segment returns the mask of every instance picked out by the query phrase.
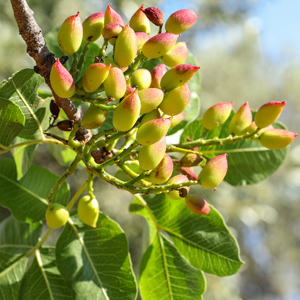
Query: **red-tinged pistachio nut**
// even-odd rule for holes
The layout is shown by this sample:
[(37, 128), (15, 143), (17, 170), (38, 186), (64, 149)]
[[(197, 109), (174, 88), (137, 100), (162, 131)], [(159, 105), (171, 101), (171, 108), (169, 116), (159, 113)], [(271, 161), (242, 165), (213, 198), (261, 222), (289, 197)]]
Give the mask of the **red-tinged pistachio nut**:
[(82, 80), (83, 87), (86, 92), (91, 93), (97, 90), (105, 80), (108, 77), (109, 71), (111, 67), (101, 63), (94, 63), (90, 65), (89, 65), (85, 71)]
[(258, 128), (264, 128), (274, 123), (279, 117), (285, 105), (286, 101), (281, 102), (277, 101), (271, 101), (261, 106), (255, 115), (254, 120)]
[(175, 12), (168, 18), (165, 25), (166, 31), (171, 33), (178, 34), (179, 34), (185, 31), (191, 27), (196, 21), (198, 17), (196, 13), (191, 10), (187, 9), (183, 9)]
[(106, 95), (117, 100), (123, 97), (126, 91), (126, 80), (122, 70), (116, 67), (114, 67), (110, 69), (108, 76), (104, 82), (103, 81), (103, 85)]
[(162, 184), (168, 181), (171, 176), (173, 172), (173, 162), (170, 156), (166, 154), (165, 154), (163, 158), (156, 168), (153, 169), (149, 175), (149, 176), (148, 180), (155, 184)]
[(137, 132), (136, 136), (136, 140), (141, 144), (144, 146), (147, 146), (155, 143), (161, 139), (162, 137), (166, 135), (168, 130), (169, 130), (171, 123), (171, 118), (160, 118), (162, 119), (157, 119), (149, 121), (140, 126)]
[(171, 127), (169, 128), (172, 128), (179, 124), (182, 120), (183, 121), (186, 115), (185, 113), (180, 113), (180, 114), (173, 116), (171, 124)]
[(104, 26), (104, 17), (105, 13), (103, 12), (98, 12), (93, 14), (86, 18), (82, 24), (83, 28), (83, 39), (86, 41), (94, 42), (95, 41), (101, 36), (102, 30)]
[(74, 95), (75, 89), (75, 84), (73, 79), (71, 75), (65, 67), (60, 63), (59, 59), (57, 59), (55, 63), (53, 65), (51, 69), (50, 76), (50, 80), (51, 86), (53, 90), (59, 97), (64, 98), (69, 98)]
[(152, 79), (150, 87), (157, 88), (161, 88), (160, 83), (161, 80), (165, 73), (167, 72), (166, 67), (164, 64), (160, 64), (156, 66), (151, 70), (151, 73)]
[(143, 10), (143, 11), (147, 17), (150, 21), (151, 22), (157, 26), (162, 26), (164, 21), (164, 15), (162, 11), (159, 8), (155, 7), (149, 7)]
[(151, 37), (150, 35), (144, 32), (136, 32), (135, 35), (136, 33), (137, 41), (137, 53), (138, 55), (142, 54), (142, 48), (144, 45)]
[(214, 158), (208, 161), (201, 171), (198, 176), (199, 185), (204, 188), (209, 189), (215, 188), (216, 187), (222, 182), (226, 175), (228, 169), (227, 154), (223, 154), (221, 155), (215, 156)]
[(140, 101), (137, 90), (134, 90), (134, 92), (130, 94), (121, 101), (116, 109), (113, 113), (113, 125), (117, 130), (122, 131), (127, 131), (131, 129), (133, 127), (137, 120), (140, 114), (140, 108), (141, 106)]
[(198, 175), (194, 173), (193, 167), (180, 167), (180, 168), (176, 170), (178, 171), (182, 174), (186, 176), (189, 180), (192, 180), (197, 181), (197, 179)]
[[(188, 194), (190, 187), (186, 186), (184, 186), (181, 188), (179, 188), (175, 190), (171, 190), (170, 192), (166, 193), (166, 196), (171, 199), (175, 200), (179, 200), (184, 198)], [(182, 183), (187, 182), (189, 181), (187, 177), (184, 175), (180, 174), (180, 175), (173, 176), (167, 183), (168, 184), (178, 184)], [(180, 189), (186, 190), (185, 191), (185, 193), (180, 192)], [(186, 195), (183, 195), (184, 194)]]
[(79, 200), (77, 209), (80, 220), (85, 224), (95, 228), (98, 219), (99, 213), (99, 204), (97, 200), (98, 199), (92, 198), (91, 197), (87, 195), (85, 196), (84, 196)]
[(249, 105), (247, 101), (246, 103), (242, 105), (232, 118), (229, 125), (229, 133), (232, 134), (237, 135), (241, 135), (245, 133), (248, 127), (252, 122), (252, 113)]
[(88, 109), (83, 116), (81, 122), (81, 124), (84, 128), (89, 129), (95, 129), (100, 127), (106, 120), (108, 115), (108, 111), (104, 111), (102, 110), (94, 104), (91, 104)]
[(70, 120), (64, 120), (59, 122), (55, 125), (62, 131), (72, 131), (72, 130), (74, 126), (74, 121)]
[(52, 206), (47, 209), (46, 214), (46, 222), (49, 228), (56, 229), (61, 227), (65, 225), (69, 217), (69, 213), (67, 209), (62, 205), (57, 203), (53, 203)]
[(171, 90), (165, 94), (164, 98), (162, 102), (159, 106), (159, 107), (162, 111), (163, 112), (168, 115), (177, 115), (181, 113), (187, 106), (189, 104), (190, 98), (190, 90), (187, 84), (183, 85)]
[(263, 132), (259, 137), (259, 141), (261, 145), (271, 150), (281, 149), (286, 147), (294, 140), (297, 135), (296, 133), (282, 129), (271, 129), (273, 130), (268, 130)]
[(144, 146), (140, 149), (138, 159), (140, 166), (143, 170), (153, 170), (160, 163), (164, 156), (166, 149), (166, 137), (163, 137), (162, 139), (157, 142), (153, 144), (148, 146)]
[(153, 88), (147, 88), (138, 92), (141, 103), (141, 112), (139, 113), (143, 114), (148, 113), (152, 111), (159, 106), (162, 101), (164, 97), (164, 94), (162, 90), (161, 89)]
[(112, 8), (110, 4), (107, 7), (106, 12), (105, 10), (104, 26), (108, 25), (107, 24), (115, 22), (121, 24), (123, 27), (124, 25), (124, 23), (121, 16), (113, 9)]
[(128, 85), (126, 87), (126, 91), (123, 97), (125, 97), (132, 93), (134, 93), (132, 92), (136, 89)]
[(150, 121), (155, 119), (159, 119), (161, 117), (160, 113), (158, 109), (155, 109), (151, 111), (150, 112), (145, 114), (140, 124), (140, 126)]
[(177, 65), (182, 64), (184, 63), (187, 57), (188, 53), (188, 49), (185, 41), (175, 44), (166, 54), (165, 54), (161, 57), (161, 61), (167, 66), (169, 67), (173, 67)]
[(130, 77), (129, 82), (131, 86), (137, 88), (139, 91), (145, 89), (149, 88), (149, 87), (151, 83), (151, 72), (146, 69), (141, 69), (143, 68), (139, 69), (138, 69), (133, 72)]
[(144, 32), (148, 34), (150, 34), (150, 24), (149, 20), (143, 11), (144, 10), (144, 6), (143, 5), (134, 13), (129, 22), (130, 27), (136, 32)]
[(205, 215), (209, 213), (210, 212), (210, 208), (206, 200), (196, 195), (189, 194), (185, 199), (185, 203), (188, 209), (192, 212), (198, 215)]
[(116, 22), (112, 22), (114, 23), (110, 23), (105, 26), (102, 31), (102, 35), (104, 39), (105, 40), (109, 40), (114, 38), (114, 42), (124, 27), (120, 24)]
[(143, 45), (142, 50), (143, 55), (148, 58), (151, 59), (157, 58), (162, 56), (168, 52), (175, 44), (179, 36), (171, 33), (160, 33), (152, 37)]
[(130, 65), (134, 60), (137, 54), (137, 38), (135, 33), (132, 28), (130, 28), (128, 24), (122, 29), (116, 41), (115, 46), (114, 55), (114, 59), (119, 66), (122, 67), (126, 67)]
[(58, 32), (57, 39), (59, 45), (63, 52), (69, 55), (72, 55), (76, 53), (79, 49), (80, 48), (83, 37), (83, 29), (81, 21), (79, 11), (77, 14), (69, 17), (64, 21), (60, 28)]
[(216, 128), (222, 124), (227, 120), (230, 115), (233, 106), (233, 102), (222, 102), (214, 105), (207, 109), (204, 114), (202, 120), (202, 124), (204, 128), (208, 130), (212, 130)]
[(188, 64), (183, 64), (173, 67), (166, 72), (162, 78), (160, 84), (162, 89), (166, 90), (164, 91), (169, 91), (183, 85), (191, 80), (194, 75), (200, 68), (200, 67), (195, 66)]

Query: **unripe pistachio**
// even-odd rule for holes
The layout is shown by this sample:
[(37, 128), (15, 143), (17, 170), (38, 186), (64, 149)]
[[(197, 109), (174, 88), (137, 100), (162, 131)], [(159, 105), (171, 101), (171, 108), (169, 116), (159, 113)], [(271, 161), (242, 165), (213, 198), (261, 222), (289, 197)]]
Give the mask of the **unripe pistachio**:
[[(190, 188), (191, 187), (185, 186), (179, 189), (173, 190), (167, 193), (166, 194), (167, 197), (174, 200), (179, 200), (187, 196)], [(187, 177), (184, 175), (180, 174), (180, 175), (173, 176), (167, 183), (168, 184), (178, 184), (189, 181)]]
[(134, 60), (137, 54), (137, 38), (135, 32), (130, 28), (128, 24), (122, 29), (116, 41), (115, 45), (114, 58), (117, 64), (121, 67), (126, 67), (130, 65)]
[(49, 228), (50, 228), (54, 229), (59, 228), (65, 225), (69, 217), (69, 213), (67, 209), (62, 205), (54, 202), (50, 208), (49, 206), (46, 212), (46, 222)]
[(183, 64), (173, 67), (166, 72), (162, 78), (160, 84), (162, 89), (169, 91), (183, 85), (191, 80), (194, 75), (200, 68), (200, 67), (195, 66), (188, 64)]
[(88, 109), (83, 116), (81, 121), (81, 125), (86, 129), (95, 129), (100, 127), (106, 120), (108, 115), (108, 111), (104, 111), (102, 110), (94, 104), (91, 104)]
[(122, 131), (127, 131), (131, 129), (136, 122), (140, 114), (140, 108), (141, 106), (140, 101), (137, 90), (134, 90), (134, 92), (130, 94), (122, 100), (116, 109), (113, 114), (113, 125), (117, 130)]
[(140, 124), (140, 126), (148, 122), (149, 121), (156, 119), (159, 119), (161, 117), (160, 113), (158, 109), (155, 109), (150, 112), (145, 114)]
[(176, 35), (169, 33), (161, 33), (154, 36), (147, 41), (144, 45), (142, 49), (142, 52), (144, 56), (150, 59), (152, 59), (160, 57), (167, 53), (175, 44), (179, 36), (180, 35)]
[(125, 97), (134, 92), (135, 88), (130, 87), (132, 86), (127, 85), (126, 87), (126, 91), (123, 97)]
[(185, 41), (175, 44), (166, 54), (165, 54), (161, 57), (161, 61), (167, 66), (169, 67), (173, 67), (177, 65), (182, 64), (184, 63), (187, 57), (188, 53), (188, 49)]
[(53, 90), (59, 97), (64, 98), (69, 98), (74, 95), (75, 89), (75, 84), (73, 79), (71, 75), (68, 71), (61, 63), (58, 58), (51, 68), (50, 79), (51, 86)]
[(135, 35), (136, 33), (137, 41), (137, 53), (139, 56), (142, 52), (142, 48), (144, 45), (151, 37), (150, 35), (144, 32), (136, 32)]
[(190, 98), (190, 90), (187, 84), (178, 87), (169, 91), (169, 92), (165, 93), (164, 99), (163, 100), (159, 107), (163, 113), (170, 115), (177, 115), (183, 111), (187, 106), (189, 104)]
[(176, 170), (178, 171), (182, 174), (186, 176), (189, 180), (192, 180), (197, 181), (198, 175), (195, 174), (194, 171), (193, 167), (180, 167), (180, 168)]
[[(110, 23), (105, 26), (102, 31), (102, 35), (104, 39), (104, 40), (108, 40), (111, 44), (114, 45), (116, 40), (116, 39), (124, 27), (120, 24), (115, 22), (111, 23)], [(112, 44), (111, 42), (111, 39), (113, 40)]]
[(112, 10), (110, 3), (107, 7), (106, 12), (105, 10), (104, 26), (108, 25), (107, 24), (115, 22), (121, 24), (123, 27), (124, 25), (124, 23), (121, 16), (113, 9)]
[(148, 34), (150, 34), (150, 24), (149, 20), (143, 11), (144, 10), (144, 6), (143, 5), (134, 13), (129, 22), (130, 27), (136, 32), (144, 32)]
[(173, 172), (173, 162), (170, 156), (166, 154), (165, 154), (163, 158), (156, 168), (153, 169), (149, 175), (149, 181), (150, 181), (155, 184), (162, 184), (169, 180)]
[(281, 149), (288, 146), (295, 138), (298, 134), (282, 129), (271, 129), (273, 130), (268, 130), (262, 133), (259, 138), (259, 143), (260, 141), (261, 145), (267, 148), (272, 150)]
[(214, 158), (208, 161), (201, 171), (198, 176), (198, 180), (201, 187), (208, 189), (211, 189), (217, 187), (223, 180), (226, 175), (228, 167), (227, 156), (227, 154), (224, 154), (216, 156)]
[(138, 70), (134, 71), (130, 77), (130, 84), (132, 87), (136, 87), (139, 90), (148, 89), (151, 83), (151, 72), (146, 69), (136, 69)]
[(83, 196), (79, 201), (77, 209), (80, 220), (85, 224), (95, 228), (98, 219), (99, 213), (99, 205), (98, 201), (94, 198), (91, 199), (90, 196), (86, 195), (88, 196)]
[(196, 195), (189, 194), (185, 199), (185, 203), (188, 209), (192, 212), (199, 215), (205, 215), (209, 213), (210, 209), (210, 208), (206, 200)]
[(72, 130), (74, 126), (74, 121), (72, 120), (65, 120), (58, 122), (56, 125), (58, 128), (59, 129), (63, 131), (72, 131)]
[(138, 158), (140, 166), (143, 170), (153, 170), (160, 163), (164, 156), (166, 149), (166, 137), (163, 137), (162, 139), (157, 142), (153, 144), (148, 146), (144, 146), (140, 149)]
[(147, 17), (150, 21), (151, 22), (157, 26), (162, 26), (164, 21), (164, 15), (162, 11), (159, 8), (155, 7), (149, 7), (143, 10), (143, 11)]
[(181, 113), (175, 116), (173, 116), (171, 124), (171, 127), (169, 128), (172, 128), (179, 124), (185, 117), (186, 115), (185, 113)]
[(147, 88), (138, 92), (141, 103), (141, 114), (144, 114), (152, 111), (159, 106), (162, 101), (164, 97), (164, 94), (162, 90), (161, 89), (153, 88)]
[(169, 128), (170, 128), (171, 122), (171, 118), (160, 118), (162, 119), (157, 119), (149, 121), (140, 126), (137, 132), (136, 136), (136, 140), (141, 144), (145, 146), (153, 144), (160, 140), (162, 137), (166, 135)]
[(104, 25), (104, 17), (105, 13), (103, 12), (98, 12), (93, 14), (86, 18), (82, 24), (83, 28), (83, 37), (85, 41), (95, 42), (101, 35)]
[(240, 135), (245, 133), (248, 127), (252, 122), (252, 113), (249, 105), (247, 101), (246, 103), (242, 105), (232, 118), (229, 125), (229, 133), (232, 134), (236, 135)]
[(110, 69), (108, 76), (106, 79), (103, 83), (103, 85), (106, 95), (117, 100), (121, 98), (122, 98), (126, 91), (126, 81), (125, 77), (123, 73), (119, 68), (115, 67), (114, 67)]
[(285, 105), (286, 101), (281, 102), (277, 101), (271, 101), (261, 106), (255, 115), (254, 119), (255, 123), (258, 127), (259, 128), (263, 128), (268, 126), (274, 123), (279, 117)]
[(89, 65), (85, 71), (82, 80), (83, 87), (86, 92), (91, 93), (97, 90), (108, 76), (110, 68), (110, 65), (108, 66), (104, 64), (100, 63), (94, 63), (90, 65)]
[(187, 167), (198, 166), (203, 160), (201, 156), (199, 154), (195, 153), (187, 153), (182, 157), (180, 161), (180, 165), (183, 167)]
[(165, 25), (166, 31), (171, 33), (178, 34), (179, 34), (185, 31), (191, 27), (196, 21), (198, 17), (196, 13), (191, 10), (187, 9), (183, 9), (175, 12), (168, 18)]
[(157, 88), (161, 88), (160, 83), (161, 80), (165, 73), (167, 72), (166, 67), (164, 64), (159, 64), (151, 70), (151, 73), (152, 79), (150, 87)]
[(64, 21), (60, 28), (58, 32), (57, 39), (59, 45), (63, 52), (69, 55), (72, 55), (76, 53), (79, 49), (80, 48), (83, 36), (83, 29), (81, 21), (79, 11), (77, 14), (69, 17)]
[(207, 109), (204, 114), (202, 120), (202, 125), (205, 129), (210, 130), (212, 130), (216, 128), (227, 120), (230, 115), (233, 106), (233, 102), (222, 102), (214, 105)]

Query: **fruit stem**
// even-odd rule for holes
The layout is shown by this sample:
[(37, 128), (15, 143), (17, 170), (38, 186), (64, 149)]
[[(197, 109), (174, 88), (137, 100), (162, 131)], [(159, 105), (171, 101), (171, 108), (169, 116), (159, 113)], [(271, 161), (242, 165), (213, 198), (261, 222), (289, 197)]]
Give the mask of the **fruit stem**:
[(70, 75), (71, 73), (72, 77), (76, 77), (78, 72), (80, 71), (77, 68), (78, 61), (78, 57), (77, 53), (74, 53), (73, 56), (73, 61), (72, 66), (70, 70)]
[(137, 182), (141, 180), (147, 176), (151, 171), (143, 171), (142, 173), (130, 181), (126, 183), (128, 184), (126, 185), (130, 185), (128, 186), (132, 185)]
[(95, 176), (94, 174), (90, 173), (89, 174), (87, 181), (87, 190), (88, 194), (90, 197), (90, 199), (94, 199), (95, 197), (93, 193), (94, 189), (93, 188), (93, 180)]
[(133, 64), (124, 72), (124, 76), (130, 75), (142, 65), (146, 59), (147, 58), (143, 55), (142, 54), (138, 55)]
[(106, 105), (100, 104), (96, 104), (94, 105), (98, 107), (102, 109), (100, 110), (107, 111), (113, 111), (118, 107), (115, 105), (108, 106)]
[(85, 45), (82, 52), (81, 51), (80, 58), (78, 63), (78, 67), (77, 67), (79, 72), (78, 73), (76, 77), (76, 80), (74, 81), (78, 81), (77, 80), (80, 76), (82, 67), (85, 60), (85, 56), (88, 50), (90, 45), (90, 41), (88, 40)]
[(78, 189), (76, 193), (68, 204), (66, 208), (69, 212), (71, 209), (74, 205), (80, 196), (86, 188), (88, 184), (88, 178), (83, 185)]
[(98, 57), (96, 57), (94, 62), (99, 62), (102, 58), (104, 55), (107, 48), (108, 42), (108, 40), (104, 40), (103, 46), (102, 47), (99, 51)]
[(186, 149), (178, 147), (171, 145), (169, 146), (168, 146), (166, 151), (169, 152), (174, 152), (187, 153), (191, 153), (201, 155), (203, 154), (201, 152), (188, 149)]

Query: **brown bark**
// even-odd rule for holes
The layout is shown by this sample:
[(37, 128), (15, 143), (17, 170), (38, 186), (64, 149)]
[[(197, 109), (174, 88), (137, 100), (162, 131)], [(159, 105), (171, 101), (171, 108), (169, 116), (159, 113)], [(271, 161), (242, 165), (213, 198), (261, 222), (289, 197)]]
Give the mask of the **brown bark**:
[[(34, 68), (35, 72), (41, 75), (45, 80), (45, 81), (52, 91), (50, 81), (50, 74), (51, 68), (55, 61), (54, 54), (50, 52), (46, 45), (41, 29), (37, 23), (34, 17), (34, 12), (30, 8), (25, 0), (11, 0), (11, 4), (14, 12), (14, 16), (19, 28), (19, 33), (27, 44), (27, 53), (35, 60), (36, 64)], [(64, 99), (59, 97), (53, 93), (54, 96), (57, 103), (65, 112), (69, 119), (77, 123), (81, 120), (81, 114), (77, 107), (68, 99)]]

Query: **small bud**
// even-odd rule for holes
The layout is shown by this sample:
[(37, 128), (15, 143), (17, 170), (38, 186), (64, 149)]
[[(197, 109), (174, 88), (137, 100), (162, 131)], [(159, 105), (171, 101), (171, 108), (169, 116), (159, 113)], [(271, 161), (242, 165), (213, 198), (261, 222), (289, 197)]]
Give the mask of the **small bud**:
[(140, 166), (143, 170), (154, 170), (152, 169), (156, 168), (163, 158), (165, 154), (166, 148), (166, 137), (163, 137), (162, 139), (157, 142), (153, 144), (148, 146), (144, 146), (140, 149), (138, 158)]
[(62, 205), (58, 203), (53, 203), (52, 206), (47, 209), (46, 214), (46, 222), (49, 228), (56, 229), (61, 227), (65, 225), (69, 217), (69, 213), (67, 209)]
[(93, 158), (95, 162), (95, 163), (100, 164), (112, 158), (113, 157), (113, 153), (112, 152), (107, 150), (106, 147), (100, 147), (102, 148), (97, 148), (91, 151), (91, 155)]
[(156, 168), (153, 169), (149, 175), (149, 181), (150, 181), (155, 184), (162, 184), (169, 180), (173, 172), (173, 162), (170, 156), (166, 154), (165, 154), (163, 158)]
[(161, 80), (165, 73), (167, 72), (166, 67), (164, 64), (159, 64), (151, 70), (151, 73), (152, 79), (150, 87), (157, 88), (161, 88), (160, 83)]
[(179, 36), (180, 35), (175, 35), (171, 33), (160, 33), (150, 38), (144, 45), (142, 49), (142, 52), (144, 56), (150, 59), (152, 59), (160, 57), (167, 53), (175, 44)]
[(159, 110), (157, 109), (155, 109), (151, 111), (150, 112), (145, 114), (140, 124), (140, 126), (150, 121), (155, 119), (159, 119), (161, 117), (160, 114)]
[(162, 11), (159, 8), (155, 7), (149, 7), (143, 10), (143, 11), (147, 17), (150, 21), (151, 22), (157, 26), (162, 26), (164, 21), (164, 15)]
[(137, 41), (137, 53), (138, 55), (142, 54), (142, 48), (144, 45), (151, 37), (150, 35), (144, 32), (136, 32), (135, 35), (136, 33)]
[(168, 130), (169, 130), (171, 123), (171, 118), (161, 118), (163, 119), (158, 119), (152, 120), (140, 126), (137, 132), (136, 136), (136, 140), (141, 144), (145, 146), (153, 144), (160, 140), (162, 137), (166, 135)]
[(103, 86), (107, 97), (111, 97), (117, 100), (121, 98), (122, 98), (126, 91), (126, 81), (125, 77), (123, 73), (119, 68), (115, 67), (114, 67), (110, 69), (108, 76), (104, 82), (103, 81)]
[(70, 120), (64, 120), (59, 122), (55, 125), (62, 131), (72, 131), (72, 130), (74, 126), (74, 121)]
[(126, 25), (122, 30), (119, 35), (116, 41), (115, 45), (114, 58), (117, 64), (121, 67), (126, 67), (130, 65), (134, 60), (137, 54), (137, 38), (135, 32), (128, 26), (130, 25)]
[(75, 90), (75, 86), (74, 81), (71, 75), (66, 68), (62, 65), (58, 59), (56, 61), (51, 68), (50, 79), (51, 86), (53, 90), (59, 97), (64, 98), (69, 98), (74, 95)]
[(149, 20), (143, 11), (144, 10), (144, 6), (143, 5), (134, 13), (129, 22), (130, 27), (136, 32), (144, 32), (148, 34), (150, 34), (150, 24)]
[(83, 196), (79, 201), (77, 209), (80, 220), (85, 224), (95, 228), (98, 219), (99, 213), (99, 205), (98, 201), (94, 198), (91, 199), (90, 196), (86, 195), (88, 196)]
[(85, 71), (82, 80), (83, 87), (86, 92), (91, 93), (97, 90), (108, 76), (110, 68), (110, 66), (106, 66), (105, 64), (99, 63), (94, 63), (90, 65), (89, 65)]
[(281, 102), (277, 101), (271, 101), (261, 106), (255, 115), (254, 121), (258, 128), (263, 128), (268, 126), (274, 123), (279, 117), (285, 105), (286, 101)]
[(249, 105), (247, 101), (246, 103), (242, 105), (232, 118), (229, 125), (229, 133), (232, 134), (237, 135), (241, 135), (245, 133), (247, 129), (247, 128), (252, 122), (252, 113)]
[(181, 158), (180, 163), (181, 166), (186, 167), (198, 166), (203, 160), (201, 156), (199, 154), (193, 153), (187, 153)]
[(185, 199), (185, 203), (188, 209), (192, 212), (199, 215), (205, 215), (209, 213), (210, 209), (210, 208), (206, 200), (196, 195), (188, 195)]
[(159, 107), (164, 113), (171, 116), (176, 115), (180, 113), (186, 108), (189, 103), (190, 99), (190, 90), (187, 84), (185, 84), (181, 86), (171, 90), (165, 94), (164, 98), (162, 102)]
[[(191, 187), (185, 186), (181, 188), (186, 191), (185, 195), (184, 195), (178, 191), (180, 189), (172, 190), (166, 194), (167, 197), (174, 200), (179, 200), (183, 198), (188, 194), (190, 188)], [(180, 175), (173, 176), (167, 183), (168, 184), (178, 184), (189, 181), (187, 177), (184, 175), (180, 174)]]
[(171, 68), (165, 74), (162, 78), (160, 84), (162, 89), (169, 91), (183, 85), (191, 80), (194, 75), (200, 68), (200, 67), (195, 66), (187, 64), (182, 64)]
[(108, 25), (107, 24), (115, 22), (121, 24), (123, 27), (124, 25), (124, 23), (121, 16), (113, 9), (112, 10), (110, 3), (107, 7), (106, 12), (105, 10), (104, 26)]
[(176, 44), (165, 54), (161, 57), (161, 61), (167, 66), (169, 67), (173, 67), (177, 65), (182, 64), (184, 63), (187, 57), (188, 53), (188, 49), (186, 45), (186, 44), (185, 40), (184, 42), (180, 42)]
[(98, 128), (102, 125), (103, 125), (106, 120), (108, 115), (108, 111), (104, 111), (100, 109), (100, 108), (93, 104), (91, 104), (88, 109), (83, 116), (81, 121), (81, 125), (86, 129), (94, 129)]
[(137, 88), (139, 91), (145, 89), (149, 88), (149, 87), (151, 83), (151, 72), (146, 69), (137, 69), (137, 70), (133, 72), (129, 79), (130, 83), (131, 86)]
[(227, 158), (227, 154), (224, 154), (216, 156), (214, 158), (208, 161), (201, 171), (198, 176), (198, 180), (201, 187), (208, 189), (211, 189), (216, 187), (222, 182), (226, 175), (228, 167)]
[(205, 112), (202, 119), (202, 125), (205, 129), (210, 130), (212, 130), (216, 128), (222, 124), (227, 120), (230, 115), (233, 106), (233, 102), (222, 102), (216, 104), (212, 106), (208, 109)]
[(104, 17), (105, 13), (103, 12), (98, 12), (93, 14), (86, 18), (82, 24), (83, 28), (83, 39), (86, 41), (94, 42), (95, 41), (100, 37), (104, 26)]
[(163, 99), (164, 95), (163, 91), (161, 89), (153, 88), (147, 88), (138, 92), (141, 103), (141, 112), (139, 113), (143, 114), (148, 113), (152, 111), (159, 106)]
[(108, 40), (111, 42), (110, 40), (112, 39), (115, 41), (111, 44), (115, 44), (116, 38), (117, 38), (124, 27), (118, 23), (114, 22), (112, 23), (110, 23), (105, 26), (102, 31), (102, 35), (104, 39), (104, 40)]
[(169, 128), (172, 128), (179, 124), (182, 120), (183, 121), (186, 115), (185, 113), (180, 113), (180, 114), (173, 116), (171, 124), (171, 127)]
[(64, 21), (60, 28), (58, 32), (57, 39), (59, 45), (63, 52), (69, 55), (72, 55), (76, 53), (79, 49), (80, 48), (83, 36), (83, 29), (81, 21), (79, 11), (77, 14), (69, 17)]
[(172, 33), (176, 34), (180, 34), (190, 28), (196, 21), (198, 17), (198, 15), (191, 10), (187, 9), (183, 9), (175, 12), (168, 18), (165, 25), (166, 31)]
[(298, 134), (282, 129), (275, 129), (271, 130), (268, 130), (262, 133), (259, 138), (259, 143), (260, 141), (261, 145), (267, 148), (272, 150), (281, 149), (288, 146), (295, 138)]
[(131, 94), (130, 94), (121, 101), (116, 109), (113, 113), (113, 125), (117, 130), (122, 131), (127, 131), (131, 129), (133, 127), (137, 120), (140, 114), (140, 108), (141, 106), (140, 101), (137, 90), (136, 90)]

